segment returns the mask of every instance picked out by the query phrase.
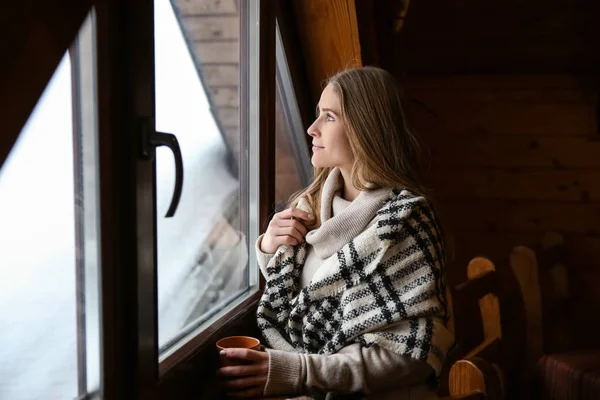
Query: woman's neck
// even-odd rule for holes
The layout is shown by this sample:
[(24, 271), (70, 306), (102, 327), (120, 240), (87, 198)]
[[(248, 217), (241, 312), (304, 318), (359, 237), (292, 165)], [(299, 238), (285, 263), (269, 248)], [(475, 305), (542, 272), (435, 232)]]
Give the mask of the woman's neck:
[(348, 201), (352, 201), (356, 199), (360, 193), (360, 190), (355, 187), (352, 183), (351, 177), (351, 173), (349, 170), (340, 168), (340, 171), (343, 178), (344, 182), (341, 194), (342, 198)]

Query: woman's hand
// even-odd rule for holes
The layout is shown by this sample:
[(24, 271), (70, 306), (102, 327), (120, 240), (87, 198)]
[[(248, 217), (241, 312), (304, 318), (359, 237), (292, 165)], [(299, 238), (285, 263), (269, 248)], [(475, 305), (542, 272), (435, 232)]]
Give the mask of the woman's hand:
[(301, 220), (308, 221), (313, 220), (314, 216), (306, 212), (299, 209), (290, 207), (274, 215), (263, 237), (260, 245), (260, 249), (263, 253), (270, 254), (274, 253), (281, 244), (292, 245), (296, 245), (303, 242), (308, 230), (301, 222)]
[(267, 352), (248, 349), (236, 348), (225, 349), (225, 357), (245, 361), (245, 365), (237, 365), (221, 367), (218, 371), (218, 375), (225, 378), (223, 385), (227, 390), (230, 397), (258, 397), (263, 396), (269, 369), (269, 355)]

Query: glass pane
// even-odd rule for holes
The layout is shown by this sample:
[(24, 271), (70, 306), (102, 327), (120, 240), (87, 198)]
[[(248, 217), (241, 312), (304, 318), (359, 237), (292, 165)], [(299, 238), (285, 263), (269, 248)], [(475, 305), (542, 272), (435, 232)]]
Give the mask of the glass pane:
[[(73, 109), (73, 99), (78, 100), (83, 93), (73, 87), (72, 72), (77, 73), (67, 52), (63, 58), (0, 171), (0, 313), (0, 398), (13, 400), (30, 399), (73, 399), (87, 392), (87, 377), (94, 388), (99, 384), (97, 275), (98, 265), (97, 225), (93, 222), (97, 218), (96, 139), (95, 129), (84, 129), (94, 113), (93, 108), (84, 109), (80, 102)], [(87, 298), (88, 280), (95, 285)], [(86, 371), (86, 353), (93, 368)], [(92, 67), (85, 77), (88, 83), (93, 73)], [(94, 351), (87, 355), (86, 342)]]
[(306, 140), (306, 133), (302, 123), (287, 62), (285, 50), (277, 27), (276, 54), (277, 71), (276, 84), (276, 182), (275, 187), (276, 211), (282, 210), (292, 194), (307, 186), (312, 176), (312, 168)]
[(79, 331), (78, 344), (79, 392), (80, 396), (98, 391), (100, 387), (100, 305), (100, 258), (98, 153), (95, 36), (95, 15), (93, 11), (82, 27), (73, 47), (72, 53), (73, 65), (73, 92), (75, 97), (74, 156), (77, 167), (74, 180), (76, 205), (75, 212), (76, 254), (78, 322)]
[(168, 149), (159, 148), (157, 152), (157, 192), (159, 339), (160, 350), (165, 350), (199, 325), (252, 284), (248, 271), (248, 202), (246, 156), (242, 146), (247, 140), (240, 129), (240, 69), (240, 24), (243, 13), (234, 0), (221, 1), (155, 0), (156, 127), (158, 131), (175, 134), (180, 144), (184, 167), (184, 184), (179, 206), (174, 218), (164, 218), (172, 197), (175, 176), (173, 156)]

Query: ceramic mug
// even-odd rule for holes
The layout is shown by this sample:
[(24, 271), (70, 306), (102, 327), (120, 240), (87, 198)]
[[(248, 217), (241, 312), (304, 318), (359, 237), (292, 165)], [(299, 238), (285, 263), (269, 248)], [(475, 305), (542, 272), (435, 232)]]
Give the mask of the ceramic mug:
[[(261, 351), (262, 347), (259, 340), (255, 338), (247, 336), (230, 336), (221, 339), (216, 342), (216, 346), (219, 352), (223, 350), (227, 350), (229, 348), (243, 348)], [(245, 364), (245, 361), (233, 358), (229, 358), (219, 355), (221, 366), (236, 365)]]

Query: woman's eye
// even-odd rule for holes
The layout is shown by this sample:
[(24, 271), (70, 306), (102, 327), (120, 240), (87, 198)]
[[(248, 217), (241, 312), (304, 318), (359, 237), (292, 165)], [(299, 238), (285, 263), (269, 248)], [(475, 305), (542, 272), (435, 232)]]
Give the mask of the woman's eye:
[(334, 121), (334, 117), (330, 114), (327, 114), (327, 121)]

